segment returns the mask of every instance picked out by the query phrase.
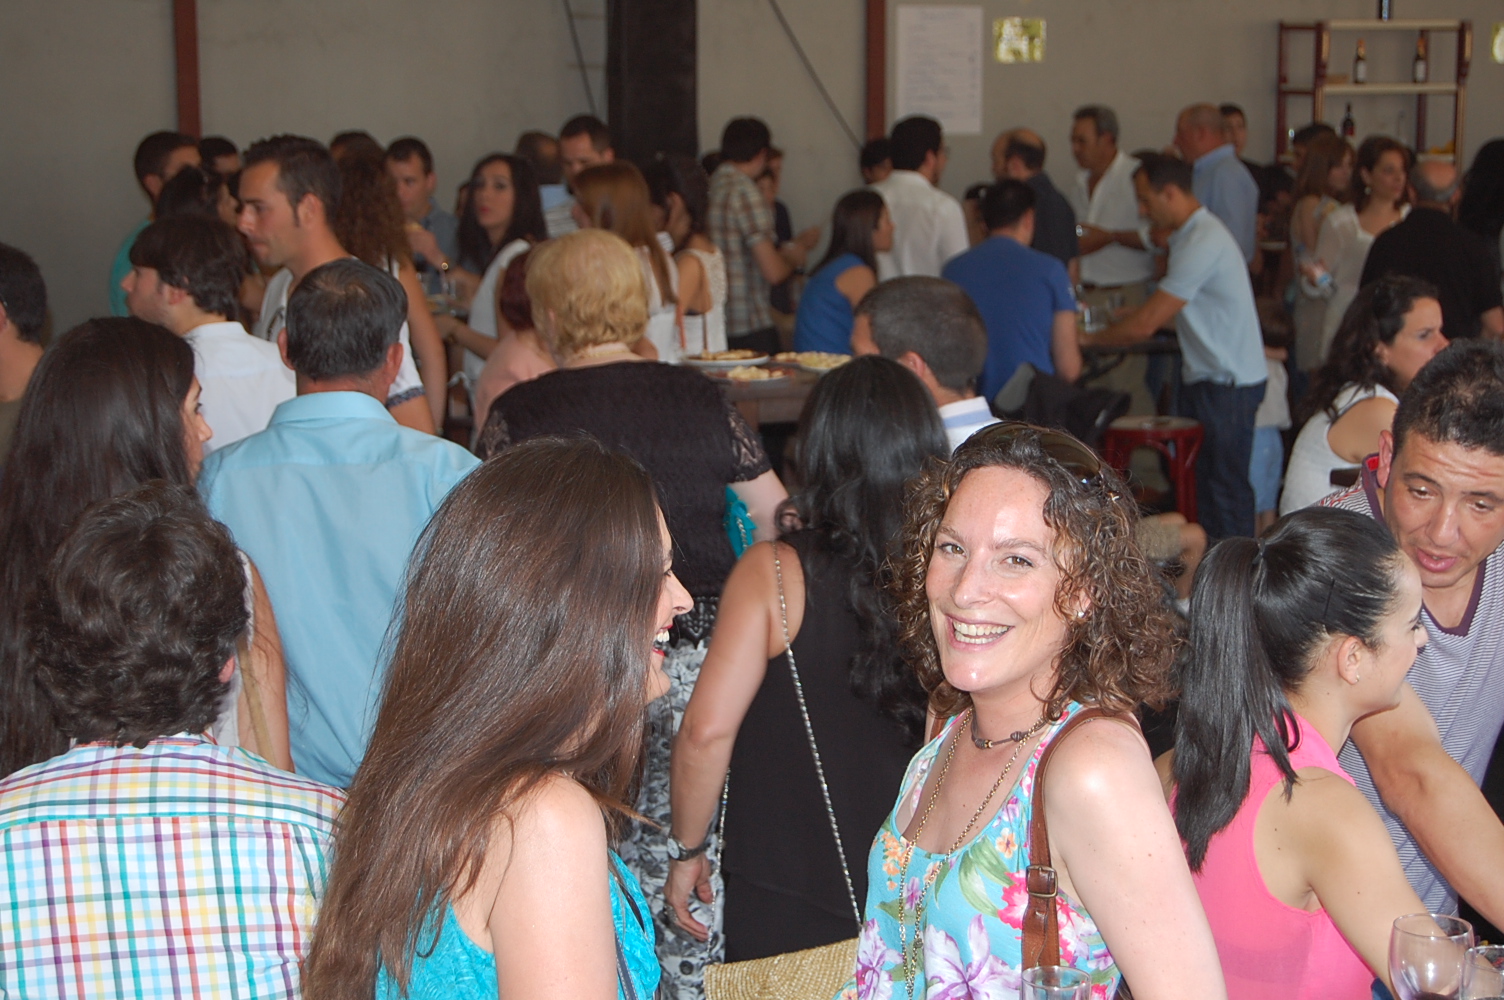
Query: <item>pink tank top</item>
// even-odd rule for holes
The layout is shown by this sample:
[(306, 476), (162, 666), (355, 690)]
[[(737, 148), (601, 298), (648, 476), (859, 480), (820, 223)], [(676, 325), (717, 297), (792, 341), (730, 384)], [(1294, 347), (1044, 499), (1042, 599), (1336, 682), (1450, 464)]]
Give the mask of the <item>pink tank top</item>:
[[(1310, 912), (1290, 907), (1270, 894), (1258, 868), (1254, 848), (1254, 827), (1261, 805), (1284, 778), (1258, 738), (1254, 737), (1249, 794), (1231, 823), (1210, 840), (1203, 868), (1194, 879), (1216, 942), (1230, 1000), (1369, 1000), (1374, 975), (1346, 941), (1324, 909)], [(1323, 737), (1298, 715), (1299, 743), (1289, 756), (1293, 770), (1318, 766), (1352, 783)]]

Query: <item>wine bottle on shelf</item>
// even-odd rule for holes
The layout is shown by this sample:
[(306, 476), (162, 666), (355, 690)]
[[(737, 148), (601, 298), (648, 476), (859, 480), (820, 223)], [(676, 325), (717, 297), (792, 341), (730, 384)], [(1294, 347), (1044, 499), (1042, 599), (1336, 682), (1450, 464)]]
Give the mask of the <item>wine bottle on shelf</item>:
[(1352, 114), (1352, 108), (1351, 103), (1347, 103), (1345, 113), (1341, 123), (1340, 129), (1342, 137), (1346, 139), (1351, 139), (1355, 137), (1355, 121)]
[(1428, 78), (1428, 65), (1425, 35), (1421, 35), (1417, 39), (1415, 56), (1412, 69), (1412, 78), (1415, 83), (1426, 83)]
[(1364, 39), (1360, 38), (1357, 43), (1352, 72), (1352, 83), (1357, 84), (1365, 84), (1367, 80), (1366, 44)]

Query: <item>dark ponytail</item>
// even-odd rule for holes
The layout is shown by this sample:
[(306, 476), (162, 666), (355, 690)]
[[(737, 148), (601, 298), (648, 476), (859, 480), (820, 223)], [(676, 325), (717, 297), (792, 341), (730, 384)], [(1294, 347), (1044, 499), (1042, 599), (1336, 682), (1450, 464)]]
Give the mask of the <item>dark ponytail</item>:
[(1259, 736), (1284, 777), (1285, 795), (1290, 796), (1296, 778), (1288, 754), (1296, 745), (1296, 726), (1286, 693), (1299, 687), (1310, 669), (1317, 649), (1327, 637), (1353, 636), (1376, 649), (1383, 617), (1392, 610), (1396, 592), (1398, 546), (1377, 520), (1349, 511), (1311, 506), (1279, 520), (1261, 540), (1231, 538), (1215, 547), (1197, 571), (1191, 603), (1189, 651), (1181, 666), (1181, 692), (1173, 771), (1177, 787), (1176, 820), (1193, 871), (1201, 869), (1210, 839), (1232, 821), (1248, 794), (1253, 738)]

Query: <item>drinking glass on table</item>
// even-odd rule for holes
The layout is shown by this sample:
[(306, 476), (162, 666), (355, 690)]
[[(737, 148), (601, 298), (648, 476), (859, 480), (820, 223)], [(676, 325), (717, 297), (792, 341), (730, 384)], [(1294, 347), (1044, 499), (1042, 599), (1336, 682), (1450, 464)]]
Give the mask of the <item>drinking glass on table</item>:
[(1490, 945), (1471, 948), (1466, 954), (1463, 967), (1461, 1000), (1504, 1000), (1504, 946)]
[(1438, 914), (1417, 913), (1399, 917), (1394, 921), (1388, 955), (1389, 970), (1397, 1000), (1459, 1000), (1464, 956), (1473, 943), (1473, 930), (1471, 924), (1457, 917)]
[(1022, 979), (1023, 985), (1021, 1000), (1089, 1000), (1092, 985), (1090, 975), (1075, 968), (1059, 966), (1040, 966), (1023, 971)]

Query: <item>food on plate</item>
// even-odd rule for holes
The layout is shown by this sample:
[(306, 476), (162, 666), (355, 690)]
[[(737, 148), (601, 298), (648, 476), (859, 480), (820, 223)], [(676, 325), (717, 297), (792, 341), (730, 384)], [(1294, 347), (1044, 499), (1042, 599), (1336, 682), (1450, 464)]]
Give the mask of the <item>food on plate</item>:
[(851, 360), (851, 356), (846, 354), (814, 351), (796, 352), (789, 351), (775, 355), (775, 360), (785, 363), (798, 365), (808, 369), (829, 370), (845, 364)]
[(747, 360), (762, 356), (760, 352), (748, 349), (733, 349), (722, 351), (706, 351), (686, 356), (691, 360), (698, 361), (732, 361)]

